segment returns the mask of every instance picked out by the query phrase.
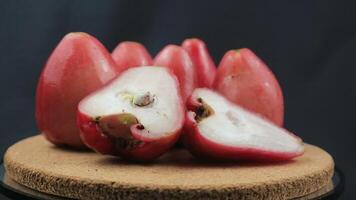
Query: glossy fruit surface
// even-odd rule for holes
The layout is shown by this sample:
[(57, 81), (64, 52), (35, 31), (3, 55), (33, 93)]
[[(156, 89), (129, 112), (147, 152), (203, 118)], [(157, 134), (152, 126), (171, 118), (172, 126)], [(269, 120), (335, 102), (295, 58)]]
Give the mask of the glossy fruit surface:
[(110, 54), (98, 40), (91, 36), (85, 33), (69, 33), (62, 39), (49, 58), (42, 72), (37, 86), (36, 101), (36, 119), (39, 128), (49, 141), (57, 145), (67, 145), (75, 147), (84, 147), (79, 135), (79, 130), (76, 124), (76, 112), (79, 101), (90, 93), (96, 90), (115, 77), (117, 73), (117, 68)]
[(205, 43), (201, 40), (196, 38), (191, 38), (193, 39), (186, 39), (182, 44), (182, 46), (189, 54), (195, 67), (197, 76), (197, 87), (204, 87), (211, 88), (216, 74), (216, 67), (209, 53)]
[(276, 78), (272, 72), (251, 50), (245, 48), (238, 50), (231, 50), (226, 53), (222, 59), (219, 65), (214, 83), (214, 89), (231, 101), (253, 112), (257, 113), (270, 120), (279, 126), (283, 126), (284, 116), (284, 105), (282, 92), (279, 84)]
[(115, 61), (119, 71), (121, 72), (129, 68), (129, 67), (146, 66), (152, 65), (153, 61), (151, 56), (145, 47), (141, 44), (137, 42), (125, 41), (118, 44), (118, 45), (114, 50), (112, 53), (112, 56), (114, 60)]

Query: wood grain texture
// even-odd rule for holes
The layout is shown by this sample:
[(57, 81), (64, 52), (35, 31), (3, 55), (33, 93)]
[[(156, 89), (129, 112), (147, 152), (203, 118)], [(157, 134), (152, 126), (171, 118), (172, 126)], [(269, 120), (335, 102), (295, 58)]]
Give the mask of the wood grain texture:
[(208, 163), (195, 160), (186, 150), (172, 150), (153, 163), (149, 164), (130, 163), (114, 157), (104, 156), (88, 151), (76, 151), (56, 147), (45, 140), (43, 136), (35, 136), (23, 140), (10, 147), (5, 154), (4, 161), (7, 174), (15, 181), (30, 188), (50, 194), (79, 199), (221, 199), (290, 199), (306, 195), (316, 191), (327, 185), (330, 181), (334, 170), (334, 163), (332, 157), (326, 152), (315, 146), (305, 144), (306, 151), (304, 155), (292, 161), (280, 163), (253, 163), (249, 162), (227, 163)]

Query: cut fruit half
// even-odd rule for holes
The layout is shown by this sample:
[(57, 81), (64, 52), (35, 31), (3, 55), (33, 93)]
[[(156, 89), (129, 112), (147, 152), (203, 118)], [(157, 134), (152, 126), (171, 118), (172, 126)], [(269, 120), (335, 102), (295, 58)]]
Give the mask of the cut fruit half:
[(208, 89), (200, 88), (194, 91), (188, 102), (188, 109), (185, 126), (185, 133), (183, 137), (183, 141), (193, 154), (199, 157), (211, 159), (228, 160), (240, 160), (240, 159), (273, 161), (288, 160), (300, 155), (303, 153), (303, 147), (302, 140), (298, 137), (284, 129), (276, 126), (271, 122), (260, 117), (229, 101), (219, 94)]
[(135, 160), (151, 160), (162, 154), (176, 142), (184, 122), (184, 109), (181, 97), (179, 93), (179, 85), (177, 79), (169, 69), (161, 67), (156, 67), (144, 66), (146, 67), (131, 68), (124, 72), (118, 77), (106, 86), (90, 95), (80, 102), (78, 110), (78, 122), (81, 132), (82, 139), (88, 146), (101, 153), (116, 155)]

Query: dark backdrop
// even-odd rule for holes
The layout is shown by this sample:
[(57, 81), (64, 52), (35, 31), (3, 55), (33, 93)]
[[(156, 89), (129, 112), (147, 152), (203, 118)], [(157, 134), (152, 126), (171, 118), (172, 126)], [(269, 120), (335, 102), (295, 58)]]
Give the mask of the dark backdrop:
[(288, 1), (167, 1), (66, 1), (54, 1), (50, 0), (30, 1), (9, 0), (0, 2), (0, 113), (0, 152), (4, 151), (6, 147), (20, 139), (37, 133), (34, 115), (34, 98), (37, 79), (46, 59), (64, 34), (73, 31), (84, 31), (96, 36), (111, 51), (120, 40), (136, 40), (146, 45), (154, 56), (167, 43), (180, 44), (183, 39), (189, 37), (199, 37), (206, 41), (216, 62), (218, 62), (225, 51), (229, 49), (245, 47), (251, 48), (269, 65), (280, 81), (285, 97), (286, 115), (285, 126), (302, 137), (306, 142), (318, 145), (332, 154), (337, 163), (347, 174), (347, 189), (343, 199), (351, 199), (356, 177), (355, 135), (356, 129), (355, 123), (356, 97), (354, 86), (356, 67), (356, 7), (344, 1), (314, 1), (310, 0)]

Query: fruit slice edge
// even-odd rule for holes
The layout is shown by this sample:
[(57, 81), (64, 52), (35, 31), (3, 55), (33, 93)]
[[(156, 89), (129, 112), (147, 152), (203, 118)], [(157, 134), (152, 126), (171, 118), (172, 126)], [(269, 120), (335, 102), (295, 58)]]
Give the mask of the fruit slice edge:
[(249, 150), (252, 151), (266, 151), (266, 152), (286, 154), (287, 157), (294, 157), (303, 153), (303, 146), (300, 138), (284, 129), (277, 127), (272, 123), (246, 110), (241, 107), (230, 102), (220, 95), (210, 90), (199, 88), (194, 91), (191, 100), (194, 101), (200, 105), (199, 109), (195, 109), (195, 112), (190, 111), (187, 115), (188, 120), (195, 120), (197, 131), (203, 138), (218, 145), (221, 145), (232, 150), (243, 151)]

